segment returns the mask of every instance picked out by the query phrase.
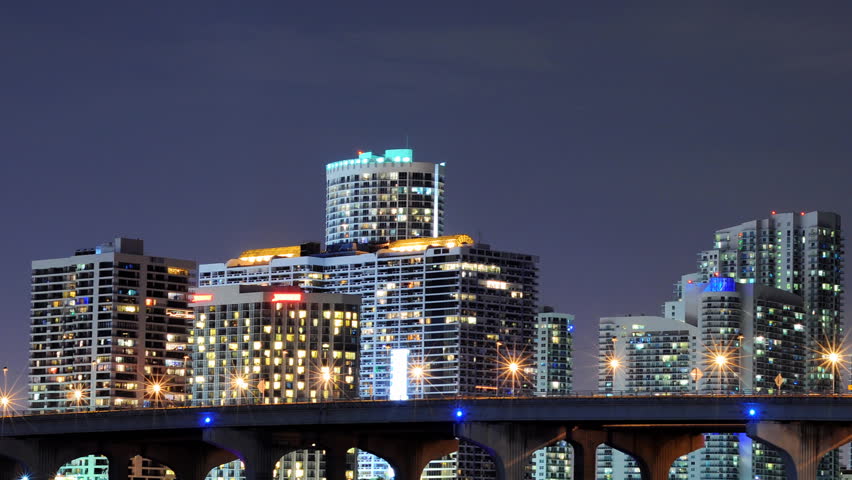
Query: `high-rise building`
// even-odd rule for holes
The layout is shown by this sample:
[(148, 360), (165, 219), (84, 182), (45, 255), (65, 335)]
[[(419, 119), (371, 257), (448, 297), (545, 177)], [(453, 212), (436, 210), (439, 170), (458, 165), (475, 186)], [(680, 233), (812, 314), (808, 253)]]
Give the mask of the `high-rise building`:
[[(536, 327), (535, 362), (536, 367), (535, 396), (558, 396), (570, 394), (572, 389), (573, 367), (573, 343), (574, 315), (555, 312), (552, 307), (544, 307), (537, 316)], [(557, 444), (534, 452), (532, 462), (532, 479), (537, 480), (570, 480), (572, 476), (572, 449), (564, 440)]]
[[(182, 404), (186, 398), (185, 376), (188, 334), (193, 312), (187, 306), (187, 291), (193, 285), (196, 265), (193, 261), (145, 255), (142, 240), (117, 238), (113, 242), (77, 251), (71, 257), (32, 261), (31, 330), (29, 372), (29, 410), (32, 414)], [(96, 474), (107, 465), (104, 457), (85, 457), (64, 468), (61, 473), (76, 471), (78, 479), (98, 478)], [(163, 468), (134, 461), (141, 468), (162, 470), (157, 476), (167, 475)]]
[[(227, 285), (200, 289), (193, 294), (192, 302), (195, 312), (195, 324), (190, 337), (193, 347), (190, 375), (191, 405), (208, 406), (349, 400), (358, 398), (358, 370), (360, 298), (356, 295), (333, 293), (307, 293), (296, 287), (283, 287), (252, 285)], [(300, 478), (318, 480), (324, 477), (323, 450), (299, 450), (283, 456), (276, 466), (276, 479)], [(241, 474), (241, 462), (232, 462), (216, 469), (208, 478), (237, 479)]]
[[(356, 294), (362, 296), (360, 381), (361, 397), (380, 399), (414, 397), (434, 398), (457, 395), (507, 395), (533, 393), (534, 378), (525, 376), (530, 365), (513, 374), (504, 368), (507, 360), (532, 357), (534, 348), (532, 342), (538, 299), (537, 258), (530, 255), (494, 250), (490, 246), (476, 243), (468, 235), (396, 240), (373, 252), (347, 252), (299, 256), (294, 252), (289, 256), (275, 254), (279, 249), (268, 250), (261, 258), (200, 266), (199, 287), (240, 283), (296, 285), (308, 290)], [(461, 478), (486, 478), (494, 473), (487, 455), (479, 449), (464, 444), (457, 465), (450, 459), (433, 462), (428, 468), (429, 474), (457, 476)], [(365, 475), (376, 475), (376, 469), (364, 467)], [(407, 361), (393, 360), (407, 357)]]
[(805, 325), (810, 358), (805, 386), (811, 392), (827, 392), (837, 388), (838, 375), (819, 361), (819, 352), (823, 347), (839, 345), (842, 339), (844, 250), (840, 216), (834, 213), (814, 211), (795, 213), (772, 213), (768, 218), (746, 222), (736, 226), (719, 230), (715, 234), (714, 247), (699, 254), (699, 268), (700, 280), (705, 282), (715, 275), (733, 278), (742, 283), (752, 283), (771, 286), (803, 296), (806, 313)]
[[(689, 371), (697, 366), (698, 338), (698, 327), (685, 321), (649, 316), (602, 317), (599, 327), (599, 362), (598, 387), (601, 392), (620, 394), (626, 393), (654, 395), (683, 393), (695, 388), (691, 385)], [(602, 446), (598, 450), (596, 466), (597, 478), (604, 480), (639, 480), (641, 476), (638, 464), (629, 457), (611, 448)], [(688, 462), (680, 458), (673, 465), (669, 478), (673, 480), (689, 480)]]
[[(801, 297), (773, 287), (737, 282), (733, 278), (713, 276), (707, 283), (686, 283), (681, 294), (683, 318), (641, 317), (617, 317), (601, 319), (599, 339), (600, 350), (599, 389), (605, 392), (625, 392), (654, 395), (690, 392), (728, 394), (732, 393), (777, 394), (776, 377), (785, 392), (802, 392), (805, 374), (805, 314)], [(689, 460), (681, 459), (673, 465), (672, 479), (734, 480), (745, 478), (780, 480), (785, 479), (780, 458), (771, 450), (743, 435), (725, 435), (707, 434), (705, 438), (705, 450), (689, 454)], [(635, 464), (623, 455), (607, 450), (599, 460), (598, 477), (607, 479), (638, 478)]]
[(414, 162), (413, 149), (387, 149), (383, 155), (375, 155), (371, 152), (359, 152), (358, 158), (333, 162), (326, 165), (326, 229), (325, 242), (327, 246), (357, 243), (364, 244), (385, 243), (397, 240), (418, 237), (437, 237), (443, 235), (444, 215), (444, 163)]
[[(840, 215), (822, 211), (782, 213), (773, 211), (768, 218), (749, 221), (736, 226), (719, 230), (715, 234), (713, 248), (699, 254), (698, 273), (702, 282), (715, 275), (733, 278), (738, 281), (772, 286), (795, 293), (804, 298), (808, 357), (805, 384), (807, 392), (832, 392), (840, 387), (840, 368), (822, 361), (821, 357), (827, 352), (839, 349), (842, 344), (844, 249)], [(834, 453), (822, 461), (819, 478), (823, 480), (834, 479), (839, 476), (838, 454)]]

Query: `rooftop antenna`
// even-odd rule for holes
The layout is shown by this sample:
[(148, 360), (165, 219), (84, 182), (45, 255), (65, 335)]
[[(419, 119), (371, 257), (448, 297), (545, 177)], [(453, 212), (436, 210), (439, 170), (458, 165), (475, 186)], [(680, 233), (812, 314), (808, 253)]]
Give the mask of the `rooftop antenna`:
[(405, 148), (410, 148), (409, 145), (409, 137), (407, 133), (405, 136)]

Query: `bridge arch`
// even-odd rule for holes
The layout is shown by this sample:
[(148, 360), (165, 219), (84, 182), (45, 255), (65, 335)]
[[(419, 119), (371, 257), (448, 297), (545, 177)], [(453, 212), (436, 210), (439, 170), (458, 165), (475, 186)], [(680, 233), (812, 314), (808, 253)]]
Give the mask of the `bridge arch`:
[(19, 478), (29, 474), (36, 463), (35, 452), (27, 445), (15, 439), (0, 439), (0, 478)]

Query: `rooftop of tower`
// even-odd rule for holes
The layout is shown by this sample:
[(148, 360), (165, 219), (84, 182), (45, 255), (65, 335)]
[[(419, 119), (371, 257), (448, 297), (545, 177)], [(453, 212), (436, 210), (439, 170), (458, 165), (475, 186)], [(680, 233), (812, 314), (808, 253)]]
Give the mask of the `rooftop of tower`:
[[(385, 164), (389, 165), (398, 164), (411, 164), (414, 160), (413, 149), (405, 148), (403, 149), (386, 149), (383, 155), (376, 155), (371, 151), (358, 151), (358, 158), (335, 161), (326, 165), (326, 170), (347, 166), (374, 164), (372, 165)], [(444, 162), (439, 165), (444, 165)]]
[(330, 169), (343, 166), (363, 164), (404, 163), (411, 163), (413, 160), (413, 149), (387, 149), (383, 156), (375, 155), (370, 151), (358, 151), (358, 158), (342, 160), (330, 163), (326, 165), (326, 169)]

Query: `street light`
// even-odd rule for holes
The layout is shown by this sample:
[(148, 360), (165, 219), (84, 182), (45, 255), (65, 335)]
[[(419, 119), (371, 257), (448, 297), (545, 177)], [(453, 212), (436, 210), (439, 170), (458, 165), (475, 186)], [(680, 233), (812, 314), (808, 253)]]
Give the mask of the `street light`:
[(237, 397), (237, 405), (241, 404), (242, 397), (244, 396), (245, 392), (249, 387), (248, 379), (242, 374), (237, 373), (232, 375), (231, 382), (231, 389), (236, 393)]
[(410, 370), (410, 375), (413, 381), (417, 383), (417, 388), (419, 391), (419, 398), (424, 398), (424, 384), (427, 375), (425, 367), (422, 365), (413, 365)]
[(511, 392), (512, 396), (517, 396), (517, 392), (519, 380), (523, 381), (527, 365), (527, 358), (516, 354), (513, 354), (503, 358), (502, 376), (510, 378), (511, 382)]
[(836, 394), (839, 374), (841, 368), (848, 370), (846, 366), (846, 350), (843, 346), (844, 342), (830, 339), (826, 337), (824, 343), (818, 345), (818, 349), (814, 351), (820, 356), (817, 359), (821, 361), (821, 368), (831, 368), (832, 382), (832, 394)]
[(68, 395), (69, 401), (76, 405), (78, 412), (82, 409), (84, 401), (86, 397), (85, 392), (82, 387), (78, 387), (74, 386), (71, 390)]
[(736, 348), (730, 343), (724, 345), (715, 343), (707, 346), (704, 354), (706, 365), (711, 371), (708, 375), (709, 379), (714, 369), (717, 373), (717, 378), (719, 385), (719, 394), (724, 393), (726, 388), (725, 382), (729, 371), (735, 375), (738, 373), (733, 369), (738, 365), (737, 359), (739, 359)]
[(329, 400), (328, 388), (333, 379), (331, 372), (330, 367), (326, 366), (322, 366), (320, 370), (320, 377), (323, 389), (323, 396), (324, 400)]
[(836, 394), (836, 388), (838, 372), (838, 368), (842, 363), (842, 354), (837, 351), (830, 351), (829, 353), (823, 354), (823, 363), (828, 365), (831, 367), (832, 375), (832, 394)]

